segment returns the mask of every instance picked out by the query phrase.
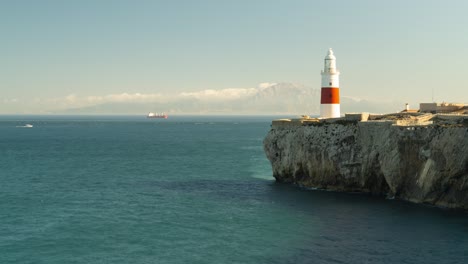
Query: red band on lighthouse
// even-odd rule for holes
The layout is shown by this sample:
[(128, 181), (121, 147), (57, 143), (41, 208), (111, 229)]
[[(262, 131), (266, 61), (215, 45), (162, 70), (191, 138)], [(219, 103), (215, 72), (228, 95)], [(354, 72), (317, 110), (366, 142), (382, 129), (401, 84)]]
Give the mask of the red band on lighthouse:
[(339, 88), (329, 87), (322, 87), (321, 92), (321, 104), (338, 104), (340, 103), (339, 92)]

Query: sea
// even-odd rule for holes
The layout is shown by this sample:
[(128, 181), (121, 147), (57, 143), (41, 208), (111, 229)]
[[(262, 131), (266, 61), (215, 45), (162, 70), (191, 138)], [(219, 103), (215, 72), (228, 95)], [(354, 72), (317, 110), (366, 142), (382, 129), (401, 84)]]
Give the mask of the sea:
[(264, 154), (262, 142), (270, 127), (271, 119), (286, 116), (171, 116), (167, 119), (148, 119), (143, 116), (19, 116), (0, 116), (0, 263), (48, 263), (251, 263), (468, 263), (468, 213), (361, 194), (310, 190), (275, 182), (270, 165)]

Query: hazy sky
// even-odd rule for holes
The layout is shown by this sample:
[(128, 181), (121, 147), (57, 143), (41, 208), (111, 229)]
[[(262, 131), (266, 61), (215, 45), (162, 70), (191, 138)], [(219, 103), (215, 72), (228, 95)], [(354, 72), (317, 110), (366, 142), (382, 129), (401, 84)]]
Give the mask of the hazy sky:
[(298, 0), (194, 0), (138, 1), (84, 0), (74, 1), (56, 0), (0, 1), (0, 113), (21, 113), (33, 111), (46, 111), (81, 98), (100, 100), (114, 96), (151, 98), (210, 89), (253, 88), (263, 82), (292, 82), (320, 88), (320, 71), (328, 48), (333, 47), (341, 75), (341, 95), (378, 100), (390, 100), (413, 103), (431, 100), (433, 90), (437, 101), (468, 102), (466, 78), (468, 55), (468, 1), (462, 0), (391, 0), (342, 0), (328, 1)]

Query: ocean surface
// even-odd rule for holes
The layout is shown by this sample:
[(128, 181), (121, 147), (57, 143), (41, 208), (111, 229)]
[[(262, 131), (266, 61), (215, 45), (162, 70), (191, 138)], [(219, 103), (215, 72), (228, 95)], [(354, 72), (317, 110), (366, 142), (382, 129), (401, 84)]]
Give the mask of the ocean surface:
[[(271, 117), (174, 116), (166, 120), (129, 116), (0, 116), (0, 263), (279, 263), (468, 263), (468, 213), (443, 209), (365, 195), (305, 190), (293, 186), (275, 183), (270, 166), (263, 152), (262, 140), (270, 128)], [(32, 124), (33, 128), (17, 127)]]

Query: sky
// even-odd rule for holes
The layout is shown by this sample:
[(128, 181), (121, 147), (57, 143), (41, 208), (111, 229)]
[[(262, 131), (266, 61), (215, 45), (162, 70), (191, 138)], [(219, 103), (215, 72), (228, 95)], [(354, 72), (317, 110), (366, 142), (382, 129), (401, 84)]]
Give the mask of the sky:
[(468, 1), (460, 0), (352, 0), (319, 1), (309, 0), (168, 0), (164, 1), (126, 0), (68, 0), (14, 1), (0, 0), (0, 114), (45, 113), (58, 108), (75, 107), (112, 101), (140, 100), (145, 101), (170, 99), (185, 94), (196, 93), (201, 94), (212, 91), (248, 91), (264, 83), (288, 82), (320, 88), (320, 72), (328, 48), (333, 48), (340, 73), (341, 95), (376, 102), (394, 101), (414, 105), (420, 102), (441, 101), (468, 103), (467, 85), (465, 80), (468, 58)]

